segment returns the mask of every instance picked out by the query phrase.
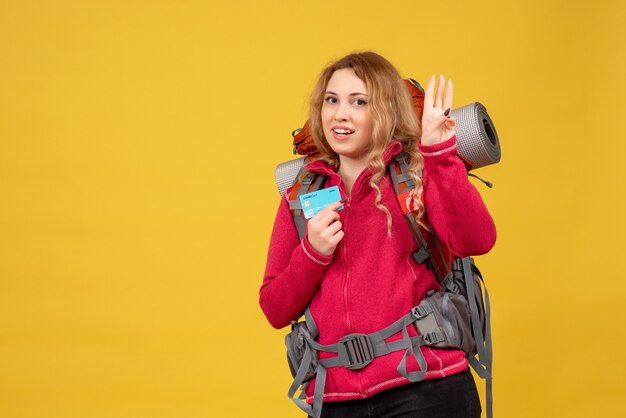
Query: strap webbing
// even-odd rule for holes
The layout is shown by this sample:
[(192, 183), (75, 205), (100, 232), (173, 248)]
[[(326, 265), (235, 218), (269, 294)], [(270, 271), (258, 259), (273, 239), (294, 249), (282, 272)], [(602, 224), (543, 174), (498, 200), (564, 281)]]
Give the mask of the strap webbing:
[(441, 283), (445, 276), (441, 272), (437, 264), (433, 258), (429, 247), (412, 213), (406, 213), (405, 218), (416, 243), (418, 244), (419, 251), (413, 255), (418, 265), (426, 262), (428, 267), (435, 275), (438, 282)]
[[(438, 282), (442, 282), (447, 272), (447, 266), (445, 273), (440, 271), (438, 264), (433, 258), (432, 254), (427, 242), (420, 229), (412, 213), (412, 211), (404, 214), (406, 220), (413, 237), (418, 247), (418, 251), (414, 255), (415, 261), (419, 264), (426, 262), (428, 267), (435, 275)], [(400, 184), (404, 183), (405, 186), (402, 192), (403, 194), (411, 190), (415, 190), (416, 185), (409, 173), (408, 162), (408, 154), (402, 153), (394, 158), (388, 169), (395, 190), (396, 196), (400, 197)], [(431, 231), (436, 244), (437, 250), (444, 266), (446, 263), (441, 247), (434, 231)], [(397, 173), (394, 164), (397, 164), (400, 169), (400, 174)]]
[[(320, 415), (314, 415), (313, 408), (303, 400), (305, 387), (300, 388), (302, 392), (299, 398), (294, 396), (297, 390), (302, 386), (305, 375), (308, 370), (312, 360), (312, 352), (307, 343), (301, 364), (288, 391), (288, 396), (301, 410), (310, 415), (317, 417)], [(318, 364), (317, 372), (319, 377), (320, 368)]]
[[(309, 405), (305, 400), (306, 397), (305, 392), (306, 385), (303, 381), (308, 371), (313, 359), (313, 349), (311, 343), (318, 344), (313, 340), (307, 340), (305, 343), (305, 351), (300, 366), (288, 391), (288, 397), (304, 412), (313, 417), (319, 417), (321, 409), (321, 402), (317, 407)], [(308, 305), (304, 314), (307, 327), (312, 338), (317, 339), (319, 332)], [(321, 379), (324, 383), (326, 372), (325, 368), (318, 361), (318, 366), (316, 370), (317, 376), (317, 380)], [(301, 393), (299, 397), (294, 396), (299, 387), (301, 389)]]
[[(469, 363), (481, 378), (485, 379), (486, 383), (486, 396), (487, 418), (493, 418), (492, 371), (493, 358), (490, 319), (490, 302), (488, 292), (480, 273), (473, 263), (473, 259), (466, 257), (461, 260), (467, 291), (468, 300), (470, 308), (471, 320), (472, 328), (477, 349), (478, 359), (470, 354), (468, 358)], [(475, 275), (483, 282), (483, 287), (485, 295), (485, 336), (484, 340), (480, 322), (479, 311), (476, 301), (475, 296), (481, 294), (480, 289), (476, 289), (473, 277), (474, 270), (479, 272)]]
[[(420, 305), (414, 308), (407, 314), (382, 330), (366, 335), (371, 340), (375, 358), (400, 350), (406, 350), (397, 368), (398, 372), (409, 380), (415, 382), (423, 379), (427, 370), (427, 364), (420, 347), (424, 345), (433, 344), (441, 340), (436, 338), (431, 340), (437, 332), (413, 337), (408, 336), (408, 327), (415, 322), (433, 313), (429, 304), (423, 301)], [(339, 356), (319, 360), (316, 371), (313, 406), (306, 403), (305, 389), (307, 384), (303, 381), (313, 359), (313, 350), (335, 353), (339, 353), (338, 344), (322, 345), (311, 339), (307, 339), (305, 352), (301, 363), (288, 392), (288, 397), (304, 412), (313, 417), (320, 418), (326, 377), (328, 368), (342, 366)], [(304, 315), (312, 338), (316, 338), (318, 331), (308, 306)], [(410, 356), (414, 357), (420, 367), (420, 371), (408, 372), (406, 368), (406, 361)], [(385, 339), (402, 330), (402, 339), (387, 343)], [(301, 392), (299, 396), (295, 398), (295, 393), (300, 388)]]
[[(442, 247), (441, 247), (439, 238), (438, 238), (437, 234), (433, 231), (432, 230), (432, 235), (437, 249), (440, 257), (443, 262), (442, 264), (445, 266), (446, 271), (446, 275), (451, 272), (450, 271), (450, 267), (443, 253)], [(441, 283), (441, 280), (438, 281)]]
[(304, 314), (306, 323), (310, 333), (313, 339), (317, 339), (319, 335), (319, 331), (317, 326), (314, 320), (310, 310), (310, 305), (308, 305), (306, 309)]
[[(296, 199), (289, 202), (290, 209), (294, 210), (294, 221), (300, 240), (304, 238), (306, 231), (307, 222), (302, 215), (302, 207), (299, 198), (302, 195), (314, 191), (319, 190), (327, 178), (315, 173), (309, 173), (302, 181), (301, 187), (298, 191)], [(312, 187), (308, 186), (312, 184)]]

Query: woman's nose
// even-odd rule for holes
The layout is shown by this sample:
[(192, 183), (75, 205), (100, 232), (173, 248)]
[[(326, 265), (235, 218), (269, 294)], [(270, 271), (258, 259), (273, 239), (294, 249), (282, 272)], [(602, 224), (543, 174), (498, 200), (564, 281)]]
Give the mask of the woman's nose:
[(335, 120), (341, 121), (342, 120), (347, 120), (349, 115), (349, 111), (344, 104), (340, 104), (336, 107), (336, 111), (334, 116)]

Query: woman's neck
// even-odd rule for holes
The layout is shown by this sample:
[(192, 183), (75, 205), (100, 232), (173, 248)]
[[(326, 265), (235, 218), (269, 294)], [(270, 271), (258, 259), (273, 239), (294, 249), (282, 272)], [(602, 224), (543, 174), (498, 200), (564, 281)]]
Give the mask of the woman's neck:
[(367, 166), (367, 161), (350, 159), (348, 158), (340, 158), (340, 163), (338, 173), (342, 179), (347, 195), (350, 196), (352, 191), (352, 188), (356, 180), (361, 173)]

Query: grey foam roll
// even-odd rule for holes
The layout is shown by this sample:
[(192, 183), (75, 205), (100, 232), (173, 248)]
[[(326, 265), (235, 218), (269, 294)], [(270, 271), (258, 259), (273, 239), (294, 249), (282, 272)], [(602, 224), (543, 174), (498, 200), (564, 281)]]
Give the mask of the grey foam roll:
[(485, 166), (499, 162), (501, 158), (501, 152), (500, 145), (495, 127), (488, 114), (485, 107), (480, 102), (474, 102), (451, 111), (452, 116), (456, 119), (457, 125), (457, 141), (458, 153), (473, 164), (473, 169)]
[(275, 172), (276, 185), (277, 185), (281, 197), (287, 189), (292, 186), (300, 170), (305, 163), (306, 157), (301, 157), (296, 159), (285, 162), (277, 165)]

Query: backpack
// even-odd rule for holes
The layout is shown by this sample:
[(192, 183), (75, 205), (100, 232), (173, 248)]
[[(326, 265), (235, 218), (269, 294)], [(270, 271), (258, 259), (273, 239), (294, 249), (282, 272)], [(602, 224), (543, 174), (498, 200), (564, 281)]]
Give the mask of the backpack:
[[(481, 274), (471, 257), (459, 259), (438, 239), (435, 233), (417, 222), (414, 213), (405, 203), (407, 195), (415, 191), (415, 183), (408, 174), (408, 156), (401, 152), (387, 166), (399, 204), (418, 248), (413, 257), (418, 264), (425, 263), (441, 285), (443, 291), (429, 292), (421, 303), (404, 316), (384, 329), (372, 334), (353, 334), (345, 336), (335, 344), (323, 347), (315, 341), (318, 335), (317, 327), (308, 307), (304, 313), (305, 321), (292, 321), (292, 330), (285, 338), (289, 366), (294, 380), (288, 391), (288, 395), (301, 410), (314, 417), (320, 417), (327, 368), (341, 366), (355, 370), (366, 366), (377, 356), (393, 351), (406, 350), (397, 371), (411, 381), (421, 381), (426, 373), (426, 363), (421, 353), (420, 346), (425, 345), (441, 348), (455, 348), (463, 350), (467, 354), (468, 362), (480, 377), (486, 380), (486, 401), (487, 417), (492, 418), (492, 353), (489, 297)], [(300, 195), (323, 189), (326, 177), (313, 173), (301, 174), (306, 161), (314, 160), (319, 154), (311, 139), (307, 121), (302, 129), (294, 131), (294, 153), (307, 154), (306, 159), (294, 162), (289, 168), (292, 187), (289, 198), (289, 204), (300, 239), (304, 238), (306, 223), (299, 200)], [(421, 120), (424, 92), (416, 81), (409, 79), (406, 84), (413, 98), (414, 109)], [(311, 379), (317, 375), (313, 406), (305, 402), (305, 390)], [(285, 168), (280, 172), (278, 166), (276, 174), (279, 191), (290, 186), (289, 181), (284, 182)], [(414, 356), (420, 367), (420, 371), (410, 372), (406, 371), (406, 358)], [(384, 339), (402, 330), (403, 339), (387, 344)], [(338, 353), (336, 357), (319, 361), (318, 351)], [(420, 334), (410, 339), (406, 329), (414, 323)], [(461, 157), (468, 171), (477, 165), (466, 158)], [(293, 176), (294, 167), (299, 167), (298, 175)], [(424, 215), (421, 224), (428, 223)], [(299, 388), (301, 396), (294, 396)]]

